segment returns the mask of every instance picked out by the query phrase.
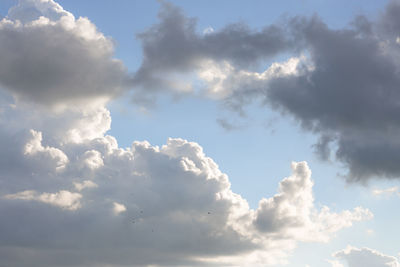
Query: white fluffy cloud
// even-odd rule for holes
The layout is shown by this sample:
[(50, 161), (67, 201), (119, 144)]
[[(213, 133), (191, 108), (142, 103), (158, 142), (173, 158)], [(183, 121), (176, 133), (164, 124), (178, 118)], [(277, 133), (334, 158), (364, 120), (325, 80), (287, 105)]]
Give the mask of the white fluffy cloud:
[(55, 170), (59, 171), (65, 168), (65, 167), (68, 162), (68, 157), (59, 149), (52, 147), (43, 147), (42, 142), (42, 133), (32, 130), (30, 130), (31, 139), (25, 144), (24, 149), (24, 155), (27, 155), (37, 159), (41, 163), (49, 163), (50, 167), (54, 166)]
[(73, 101), (75, 105), (79, 103), (87, 105), (89, 102), (104, 101), (118, 94), (123, 90), (126, 77), (125, 69), (121, 62), (113, 58), (113, 42), (98, 31), (95, 26), (86, 18), (76, 18), (52, 0), (19, 0), (17, 5), (9, 10), (9, 14), (0, 21), (0, 86), (6, 89), (16, 98), (52, 106), (61, 106)]
[[(212, 159), (206, 156), (198, 144), (181, 139), (169, 139), (163, 147), (152, 146), (147, 142), (133, 142), (132, 147), (124, 149), (119, 147), (115, 138), (103, 134), (94, 136), (88, 131), (79, 142), (72, 138), (61, 138), (46, 120), (53, 121), (56, 115), (43, 112), (40, 120), (26, 124), (38, 129), (29, 131), (23, 123), (17, 131), (4, 128), (0, 131), (2, 148), (7, 157), (0, 157), (2, 187), (0, 193), (3, 197), (0, 203), (0, 212), (9, 214), (0, 224), (1, 235), (6, 237), (0, 242), (0, 254), (8, 266), (27, 266), (22, 262), (35, 262), (41, 266), (59, 266), (63, 264), (81, 266), (100, 266), (104, 264), (122, 265), (128, 263), (137, 267), (149, 264), (170, 265), (183, 265), (224, 263), (227, 267), (240, 262), (240, 266), (283, 263), (299, 242), (326, 242), (342, 228), (351, 226), (353, 222), (372, 218), (371, 211), (358, 207), (351, 211), (331, 212), (328, 207), (316, 208), (313, 199), (311, 172), (306, 162), (292, 163), (292, 174), (280, 182), (277, 195), (261, 200), (257, 210), (251, 210), (245, 199), (231, 191), (229, 179)], [(74, 113), (68, 125), (72, 130), (79, 126), (81, 119)], [(5, 107), (5, 113), (20, 113), (22, 108), (31, 108), (25, 104), (21, 107)], [(75, 259), (59, 263), (58, 258), (67, 255)], [(24, 260), (19, 252), (27, 247), (32, 253), (23, 254)], [(53, 251), (53, 247), (62, 247), (68, 252)], [(26, 210), (30, 211), (20, 220), (18, 215)], [(82, 111), (81, 116), (91, 121), (86, 112)], [(0, 118), (3, 124), (8, 120), (9, 116)], [(56, 116), (68, 116), (65, 110)], [(97, 113), (104, 114), (104, 109), (97, 109)], [(51, 232), (52, 238), (42, 239), (41, 236), (49, 236)], [(17, 229), (28, 229), (23, 234)], [(99, 117), (94, 110), (92, 116)]]
[[(378, 251), (368, 248), (361, 248), (361, 249), (349, 246), (347, 248), (341, 251), (334, 253), (333, 256), (346, 262), (348, 267), (399, 267), (400, 263), (396, 257), (386, 255)], [(345, 266), (340, 263), (336, 261), (332, 261), (332, 267), (338, 267)]]
[(283, 236), (288, 236), (299, 240), (310, 241), (328, 241), (331, 233), (334, 233), (343, 228), (351, 226), (353, 221), (357, 221), (373, 217), (368, 210), (358, 207), (351, 212), (347, 211), (340, 213), (332, 213), (327, 206), (323, 206), (320, 211), (315, 210), (312, 189), (313, 183), (311, 179), (311, 172), (307, 165), (303, 163), (292, 163), (293, 175), (283, 180), (279, 186), (279, 193), (273, 197), (268, 199), (262, 199), (256, 213), (255, 223), (258, 229), (262, 232), (267, 232), (279, 233)]
[[(261, 266), (286, 262), (289, 254), (299, 242), (326, 242), (342, 228), (351, 226), (353, 222), (372, 219), (372, 212), (361, 207), (336, 213), (327, 207), (317, 208), (314, 202), (311, 172), (306, 162), (292, 163), (292, 174), (280, 182), (276, 195), (262, 199), (254, 211), (242, 196), (232, 192), (228, 178), (211, 158), (207, 157), (199, 144), (178, 138), (169, 140), (161, 147), (153, 146), (146, 141), (135, 141), (130, 148), (120, 148), (115, 138), (106, 134), (111, 124), (110, 112), (104, 107), (104, 101), (120, 92), (124, 73), (121, 63), (112, 58), (112, 44), (85, 18), (76, 19), (51, 0), (21, 0), (0, 23), (0, 66), (0, 84), (19, 101), (14, 101), (5, 92), (0, 92), (0, 214), (6, 214), (0, 221), (0, 258), (7, 267), (86, 266), (168, 266), (191, 265)], [(212, 44), (201, 53), (215, 55), (211, 48), (220, 48), (222, 58), (253, 59), (257, 57), (250, 48), (244, 56), (221, 48), (220, 43), (232, 32), (240, 41), (245, 29), (237, 25), (229, 27), (221, 34), (210, 33), (203, 36)], [(280, 34), (273, 26), (260, 33), (247, 35), (253, 39), (253, 46), (263, 48), (265, 43), (273, 45), (261, 53), (265, 56), (280, 48), (282, 39), (264, 38), (263, 33)], [(282, 64), (274, 64), (260, 79), (284, 75), (295, 72), (299, 59), (294, 59)], [(136, 82), (142, 85), (148, 85), (150, 72), (155, 67), (150, 49)], [(66, 105), (61, 109), (49, 109), (48, 106), (60, 105), (89, 98), (87, 105), (76, 107)], [(223, 73), (202, 73), (204, 79), (225, 83)], [(178, 26), (180, 17), (171, 17), (165, 12), (166, 19)], [(186, 67), (185, 62), (177, 62), (175, 69)], [(251, 74), (241, 73), (244, 78)]]

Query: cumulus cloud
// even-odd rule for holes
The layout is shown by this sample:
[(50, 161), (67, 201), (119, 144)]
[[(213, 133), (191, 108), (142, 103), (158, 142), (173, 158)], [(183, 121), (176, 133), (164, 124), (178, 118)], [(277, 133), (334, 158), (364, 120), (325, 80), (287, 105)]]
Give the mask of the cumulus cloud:
[(24, 154), (31, 156), (35, 158), (40, 162), (49, 163), (50, 167), (53, 166), (58, 171), (64, 169), (69, 160), (67, 156), (59, 149), (52, 147), (43, 147), (42, 142), (42, 133), (30, 129), (29, 133), (31, 137), (24, 147)]
[[(179, 93), (186, 93), (194, 91), (190, 80), (184, 79), (189, 74), (203, 66), (209, 60), (228, 61), (241, 66), (254, 65), (254, 62), (272, 57), (278, 52), (289, 46), (289, 42), (285, 37), (281, 28), (274, 26), (266, 27), (259, 31), (252, 31), (244, 23), (231, 24), (218, 31), (208, 27), (202, 34), (197, 32), (195, 19), (185, 17), (181, 10), (172, 4), (163, 1), (159, 15), (160, 23), (137, 35), (142, 44), (143, 54), (143, 63), (133, 78), (134, 85), (145, 89), (150, 92), (168, 90)], [(143, 103), (142, 94), (136, 100)]]
[[(335, 158), (349, 168), (348, 179), (354, 181), (364, 181), (371, 177), (400, 177), (399, 161), (400, 147), (397, 136), (400, 132), (398, 94), (400, 48), (398, 42), (400, 5), (399, 1), (391, 1), (378, 19), (372, 21), (366, 16), (358, 16), (344, 28), (332, 29), (316, 15), (309, 17), (288, 17), (257, 32), (242, 24), (232, 24), (205, 34), (197, 33), (195, 19), (185, 17), (180, 9), (164, 2), (159, 15), (160, 22), (138, 36), (143, 46), (144, 60), (134, 79), (137, 85), (177, 92), (185, 88), (181, 94), (202, 92), (212, 98), (220, 100), (228, 107), (243, 115), (246, 106), (256, 101), (297, 119), (302, 128), (317, 134), (320, 140), (313, 146), (323, 159)], [(267, 60), (272, 61), (276, 55), (289, 58), (285, 61), (273, 63), (263, 71), (258, 71)]]
[[(336, 159), (348, 167), (348, 179), (354, 181), (364, 181), (372, 176), (399, 178), (400, 170), (398, 163), (400, 147), (397, 137), (399, 131), (398, 108), (399, 61), (400, 50), (398, 39), (400, 3), (396, 1), (391, 1), (379, 18), (373, 21), (364, 16), (358, 16), (346, 27), (339, 29), (330, 29), (318, 16), (286, 18), (256, 31), (242, 23), (231, 24), (219, 29), (208, 30), (204, 33), (196, 29), (196, 19), (186, 17), (180, 9), (167, 2), (161, 2), (159, 22), (137, 36), (142, 43), (143, 59), (141, 66), (133, 76), (129, 78), (121, 61), (113, 59), (113, 42), (106, 37), (86, 18), (77, 18), (53, 1), (35, 0), (20, 0), (0, 22), (0, 86), (16, 98), (45, 105), (66, 107), (68, 103), (91, 105), (96, 107), (122, 92), (128, 84), (134, 87), (134, 101), (143, 105), (151, 105), (156, 94), (167, 91), (177, 95), (200, 94), (220, 101), (227, 107), (243, 115), (247, 106), (254, 102), (263, 104), (297, 119), (301, 127), (316, 134), (320, 138), (313, 147), (324, 160)], [(86, 127), (86, 120), (82, 118), (80, 127), (70, 128), (66, 137), (81, 143), (85, 131), (91, 131), (92, 127)], [(104, 128), (91, 133), (97, 135), (107, 129), (107, 116), (105, 112), (97, 118), (87, 114)], [(235, 129), (235, 126), (219, 118), (218, 123), (226, 129)], [(288, 58), (279, 62), (272, 62), (277, 58)], [(90, 111), (100, 115), (94, 107)]]
[[(108, 98), (118, 93), (123, 73), (121, 63), (112, 59), (112, 46), (110, 40), (105, 37), (85, 18), (76, 19), (51, 0), (23, 0), (0, 23), (0, 35), (10, 46), (0, 42), (0, 54), (4, 52), (5, 60), (0, 63), (0, 82), (18, 101), (11, 99), (4, 91), (0, 92), (0, 214), (7, 214), (0, 221), (0, 256), (3, 264), (10, 267), (82, 266), (191, 266), (195, 265), (258, 266), (286, 263), (289, 255), (299, 242), (326, 242), (340, 230), (358, 221), (371, 219), (373, 215), (369, 210), (362, 207), (336, 212), (325, 206), (319, 208), (315, 205), (312, 188), (311, 171), (306, 162), (292, 163), (292, 173), (280, 182), (277, 194), (262, 199), (256, 209), (251, 209), (245, 199), (232, 191), (229, 179), (212, 159), (207, 156), (199, 144), (178, 138), (170, 139), (161, 148), (146, 141), (135, 141), (130, 148), (120, 148), (116, 139), (106, 134), (111, 124), (110, 113), (98, 99), (79, 107), (66, 106), (53, 112), (38, 107), (36, 102), (44, 105), (63, 104), (88, 98)], [(263, 73), (258, 75), (243, 68), (250, 65), (259, 58), (268, 58), (288, 45), (280, 30), (273, 26), (251, 34), (244, 25), (231, 25), (220, 31), (211, 32), (199, 38), (194, 29), (194, 22), (185, 18), (177, 8), (165, 3), (160, 16), (162, 22), (139, 36), (146, 45), (143, 64), (134, 79), (135, 84), (155, 89), (160, 81), (157, 76), (163, 74), (169, 60), (173, 59), (179, 51), (185, 55), (169, 67), (172, 72), (194, 67), (204, 81), (210, 84), (207, 90), (216, 98), (222, 99), (235, 94), (214, 88), (231, 80), (216, 70), (221, 67), (248, 81), (258, 79), (260, 83), (288, 76), (300, 76), (312, 70), (313, 66), (302, 56), (295, 57), (283, 63), (276, 63)], [(189, 42), (167, 56), (155, 45), (162, 41), (167, 48), (175, 50), (173, 40), (182, 36)], [(198, 42), (204, 43), (200, 53), (192, 56)], [(205, 72), (205, 66), (215, 66), (212, 73)], [(196, 60), (205, 55), (209, 61)], [(27, 53), (21, 56), (19, 48)], [(44, 50), (49, 57), (43, 57)], [(236, 44), (242, 45), (239, 51)]]
[(119, 94), (123, 90), (127, 76), (123, 63), (113, 58), (113, 42), (97, 30), (95, 26), (85, 17), (76, 18), (52, 0), (19, 0), (18, 4), (10, 10), (7, 16), (0, 21), (0, 55), (1, 59), (0, 68), (0, 86), (7, 90), (16, 98), (34, 102), (49, 106), (59, 106), (73, 101), (74, 105), (98, 101), (104, 101)]
[(100, 152), (95, 150), (89, 150), (84, 153), (82, 159), (85, 166), (92, 170), (102, 167), (104, 164), (103, 160)]
[[(261, 200), (257, 210), (251, 210), (245, 198), (231, 191), (229, 179), (212, 159), (206, 156), (200, 144), (180, 139), (169, 139), (163, 147), (152, 146), (147, 141), (133, 143), (131, 148), (121, 149), (114, 137), (105, 135), (93, 137), (89, 134), (79, 142), (69, 138), (52, 138), (52, 129), (43, 129), (46, 135), (37, 130), (24, 130), (25, 125), (20, 125), (20, 134), (15, 135), (4, 129), (0, 129), (3, 153), (10, 153), (8, 157), (0, 157), (1, 169), (0, 212), (7, 215), (0, 223), (1, 228), (0, 255), (7, 266), (41, 266), (82, 266), (121, 265), (145, 266), (150, 264), (167, 265), (221, 264), (247, 266), (283, 263), (299, 242), (325, 242), (334, 236), (340, 229), (351, 226), (353, 222), (372, 218), (371, 212), (361, 207), (337, 213), (326, 207), (317, 208), (314, 203), (312, 174), (306, 162), (292, 163), (292, 174), (280, 182), (277, 195)], [(42, 121), (54, 119), (52, 114), (42, 113)], [(62, 168), (57, 168), (62, 158), (66, 159)], [(20, 112), (17, 108), (8, 107), (11, 111)], [(48, 123), (39, 123), (35, 126), (48, 125)], [(14, 164), (7, 164), (6, 160), (12, 160)], [(20, 214), (24, 214), (24, 220), (20, 220)], [(5, 121), (9, 117), (0, 117)], [(64, 248), (59, 251), (52, 248)], [(27, 229), (21, 232), (16, 229)]]
[(313, 240), (328, 241), (330, 233), (336, 232), (342, 228), (351, 226), (352, 221), (357, 221), (373, 217), (369, 211), (362, 208), (355, 208), (353, 212), (345, 211), (340, 214), (330, 212), (329, 208), (325, 206), (318, 212), (314, 209), (312, 189), (313, 184), (310, 169), (303, 163), (293, 163), (292, 168), (294, 172), (292, 176), (284, 179), (279, 185), (279, 193), (273, 197), (268, 199), (262, 199), (256, 212), (255, 223), (258, 230), (262, 232), (267, 232), (279, 233), (285, 236), (290, 236), (302, 240)]
[[(349, 167), (350, 177), (355, 180), (363, 180), (371, 176), (398, 177), (399, 171), (397, 161), (399, 154), (398, 144), (396, 136), (399, 130), (399, 124), (397, 119), (398, 107), (397, 101), (398, 95), (396, 87), (400, 80), (398, 73), (398, 56), (399, 48), (393, 36), (388, 35), (379, 28), (380, 22), (373, 23), (368, 21), (366, 17), (359, 17), (351, 28), (335, 30), (331, 29), (316, 17), (309, 19), (294, 19), (292, 23), (294, 31), (309, 53), (314, 66), (312, 70), (306, 71), (301, 75), (296, 77), (292, 75), (274, 80), (265, 90), (266, 102), (279, 109), (295, 116), (301, 123), (304, 128), (320, 134), (321, 140), (316, 147), (320, 153), (328, 156), (333, 148), (335, 158), (343, 162)], [(388, 10), (381, 19), (388, 20)], [(366, 31), (365, 27), (371, 30)]]
[[(333, 256), (346, 262), (348, 267), (399, 267), (400, 264), (396, 257), (386, 255), (378, 251), (368, 248), (361, 248), (361, 249), (349, 246), (345, 249), (337, 252), (333, 254)], [(343, 265), (336, 261), (332, 261), (332, 267), (343, 266)]]
[(61, 190), (56, 193), (45, 193), (39, 194), (35, 191), (31, 190), (27, 190), (13, 194), (8, 194), (4, 196), (5, 199), (16, 200), (25, 200), (29, 201), (30, 200), (37, 201), (41, 202), (60, 207), (64, 209), (71, 210), (75, 210), (81, 207), (79, 201), (82, 195), (78, 193), (73, 193), (65, 190)]

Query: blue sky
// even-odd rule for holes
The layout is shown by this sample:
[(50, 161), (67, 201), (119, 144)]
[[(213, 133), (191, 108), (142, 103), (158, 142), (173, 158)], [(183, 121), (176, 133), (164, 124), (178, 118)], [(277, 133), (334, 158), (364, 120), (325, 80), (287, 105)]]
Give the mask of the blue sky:
[[(8, 0), (0, 2), (0, 56), (5, 59), (0, 65), (0, 111), (2, 159), (0, 163), (0, 210), (8, 214), (0, 229), (6, 237), (0, 244), (0, 255), (5, 255), (4, 266), (317, 266), (322, 267), (399, 266), (397, 241), (399, 217), (396, 212), (400, 197), (397, 187), (400, 173), (398, 166), (398, 92), (399, 23), (396, 15), (400, 8), (396, 1), (261, 1), (81, 1)], [(28, 212), (25, 222), (14, 223)], [(320, 156), (328, 150), (329, 159)], [(76, 243), (83, 253), (73, 248)], [(61, 248), (57, 253), (51, 247)], [(274, 31), (265, 30), (272, 25)]]

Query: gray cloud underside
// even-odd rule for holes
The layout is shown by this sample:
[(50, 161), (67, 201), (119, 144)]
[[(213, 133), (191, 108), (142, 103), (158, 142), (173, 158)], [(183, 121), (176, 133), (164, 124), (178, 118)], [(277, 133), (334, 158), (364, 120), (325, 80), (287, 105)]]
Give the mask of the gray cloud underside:
[[(400, 169), (397, 163), (400, 158), (400, 149), (398, 140), (400, 107), (399, 102), (400, 94), (399, 87), (400, 81), (398, 61), (399, 46), (396, 42), (396, 36), (386, 36), (377, 29), (373, 32), (364, 32), (362, 28), (358, 28), (343, 30), (331, 30), (318, 19), (294, 21), (295, 28), (310, 52), (315, 70), (307, 72), (298, 77), (287, 77), (275, 79), (265, 91), (266, 101), (281, 110), (287, 111), (298, 119), (302, 124), (303, 128), (320, 133), (321, 139), (319, 151), (324, 153), (330, 144), (334, 143), (337, 147), (335, 155), (337, 159), (348, 164), (350, 171), (350, 176), (355, 179), (362, 179), (374, 175), (389, 177), (397, 177), (400, 173)], [(367, 24), (368, 28), (377, 28), (378, 25)], [(368, 23), (364, 17), (363, 22)]]
[[(400, 3), (392, 0), (377, 21), (370, 21), (366, 16), (358, 16), (344, 29), (330, 29), (318, 16), (286, 18), (279, 23), (267, 27), (257, 32), (242, 24), (233, 24), (221, 29), (203, 34), (197, 33), (195, 20), (185, 17), (180, 10), (169, 4), (163, 4), (159, 16), (160, 22), (138, 36), (142, 43), (144, 58), (142, 65), (136, 74), (134, 81), (151, 92), (157, 89), (179, 91), (179, 81), (186, 81), (181, 75), (210, 69), (213, 74), (205, 81), (207, 92), (225, 91), (219, 98), (230, 108), (242, 112), (246, 106), (254, 102), (261, 102), (283, 113), (295, 117), (302, 127), (319, 135), (321, 140), (314, 146), (320, 155), (327, 160), (331, 155), (349, 168), (349, 180), (364, 180), (372, 176), (395, 178), (400, 176), (400, 143), (398, 137), (400, 126), (399, 86), (400, 82), (399, 66), (400, 38)], [(264, 78), (254, 71), (254, 66), (283, 54), (300, 58), (305, 57), (291, 73), (282, 71), (283, 67), (274, 68)], [(212, 66), (202, 65), (208, 60)], [(192, 82), (191, 86), (195, 87), (199, 85)]]
[(183, 72), (190, 72), (198, 67), (202, 60), (210, 58), (218, 60), (228, 60), (240, 66), (249, 66), (262, 59), (267, 59), (290, 46), (290, 42), (286, 38), (282, 29), (274, 25), (266, 27), (260, 31), (253, 31), (246, 25), (242, 23), (228, 25), (219, 31), (201, 35), (196, 32), (196, 19), (186, 18), (179, 8), (167, 2), (162, 2), (162, 7), (159, 13), (160, 23), (153, 26), (146, 31), (137, 35), (138, 39), (143, 43), (143, 61), (141, 66), (134, 77), (133, 84), (142, 86), (146, 90), (156, 90), (169, 89), (173, 85), (164, 74), (171, 74)]

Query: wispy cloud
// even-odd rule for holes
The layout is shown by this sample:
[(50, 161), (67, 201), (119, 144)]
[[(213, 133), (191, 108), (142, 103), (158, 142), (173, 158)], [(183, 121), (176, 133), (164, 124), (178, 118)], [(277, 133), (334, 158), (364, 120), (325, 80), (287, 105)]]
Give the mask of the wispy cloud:
[(400, 194), (398, 190), (398, 187), (396, 186), (394, 187), (392, 187), (384, 189), (374, 189), (372, 192), (372, 194), (377, 196), (380, 195), (399, 195), (400, 197)]

